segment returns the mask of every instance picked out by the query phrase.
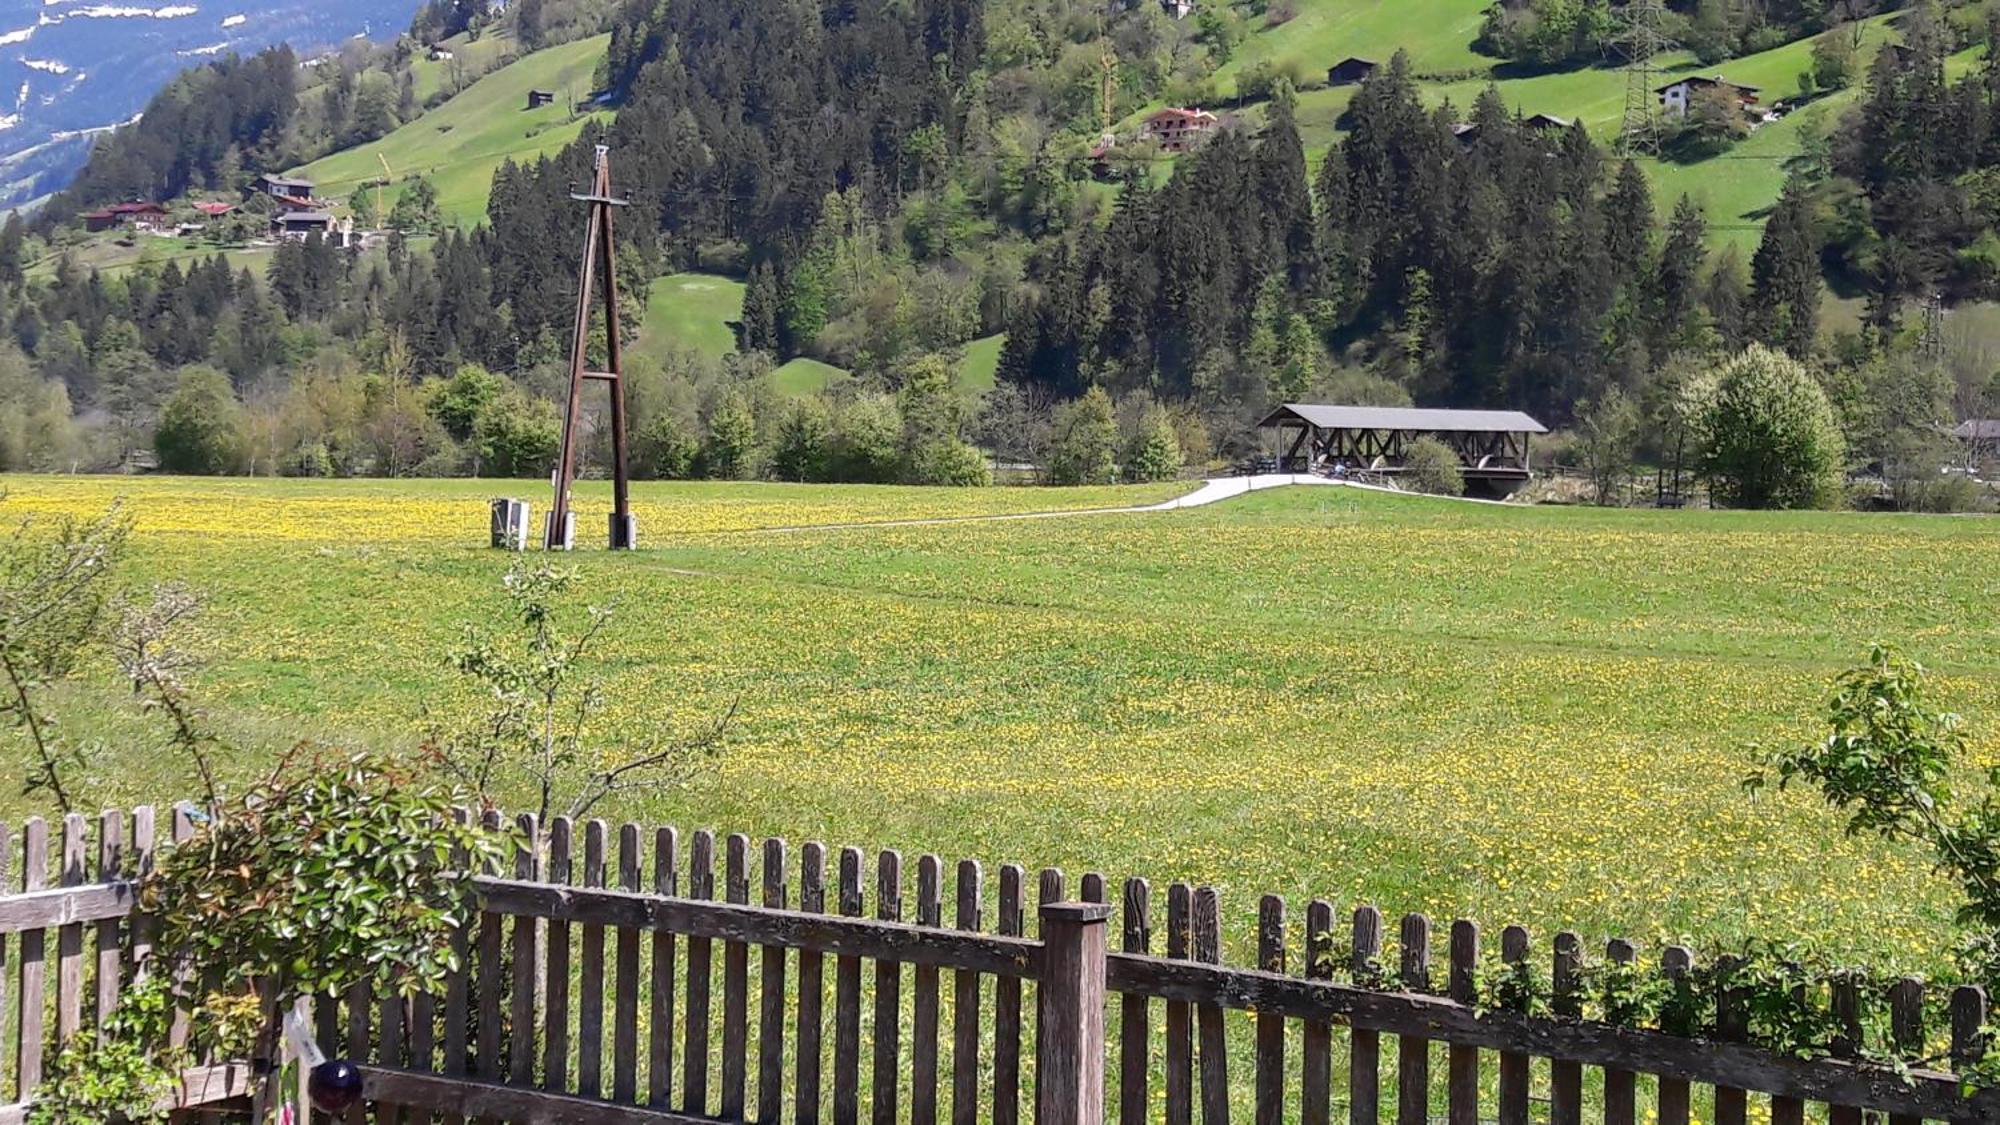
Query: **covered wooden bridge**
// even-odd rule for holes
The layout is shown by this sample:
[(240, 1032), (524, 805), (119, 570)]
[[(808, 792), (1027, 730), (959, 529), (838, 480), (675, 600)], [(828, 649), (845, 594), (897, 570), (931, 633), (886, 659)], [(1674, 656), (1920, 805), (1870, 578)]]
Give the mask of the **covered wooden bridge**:
[(1468, 486), (1503, 495), (1516, 490), (1530, 478), (1530, 439), (1549, 430), (1529, 415), (1515, 411), (1397, 408), (1288, 403), (1277, 408), (1258, 424), (1275, 435), (1278, 466), (1280, 472), (1361, 472), (1394, 475), (1402, 471), (1409, 446), (1421, 437), (1433, 437), (1457, 453)]

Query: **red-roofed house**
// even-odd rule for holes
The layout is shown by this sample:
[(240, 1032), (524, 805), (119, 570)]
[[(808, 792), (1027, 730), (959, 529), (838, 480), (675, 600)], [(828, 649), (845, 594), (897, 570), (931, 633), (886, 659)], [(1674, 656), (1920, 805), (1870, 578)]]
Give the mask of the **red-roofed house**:
[(198, 201), (192, 204), (195, 210), (204, 215), (211, 217), (219, 217), (235, 211), (235, 205), (217, 201)]
[(1199, 109), (1169, 108), (1157, 111), (1145, 118), (1139, 132), (1139, 139), (1157, 141), (1166, 152), (1184, 152), (1198, 144), (1217, 128), (1221, 122), (1215, 115)]
[(155, 226), (155, 221), (168, 213), (163, 205), (152, 202), (127, 202), (115, 204), (83, 214), (85, 229), (94, 232), (124, 225), (129, 222), (142, 227)]

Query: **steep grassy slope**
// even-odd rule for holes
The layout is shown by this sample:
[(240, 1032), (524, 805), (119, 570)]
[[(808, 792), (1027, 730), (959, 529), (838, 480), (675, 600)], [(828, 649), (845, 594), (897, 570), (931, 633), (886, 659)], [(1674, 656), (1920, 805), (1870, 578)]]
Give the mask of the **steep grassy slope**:
[[(483, 218), (493, 172), (506, 157), (521, 161), (553, 153), (576, 138), (592, 118), (608, 119), (609, 113), (576, 113), (590, 97), (595, 69), (610, 38), (598, 36), (528, 55), (482, 78), (455, 97), (377, 141), (333, 154), (294, 172), (317, 182), (320, 195), (340, 199), (381, 177), (381, 158), (386, 158), (396, 178), (418, 172), (431, 179), (446, 219), (469, 225)], [(553, 90), (557, 102), (531, 111), (525, 108), (530, 89)], [(396, 186), (384, 190), (384, 205), (392, 207)]]

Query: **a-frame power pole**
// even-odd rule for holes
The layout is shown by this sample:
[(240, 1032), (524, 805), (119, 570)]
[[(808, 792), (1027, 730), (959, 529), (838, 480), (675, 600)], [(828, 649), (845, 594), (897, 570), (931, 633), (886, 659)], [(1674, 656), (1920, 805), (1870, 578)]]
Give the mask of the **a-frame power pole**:
[[(609, 523), (609, 548), (616, 550), (636, 547), (636, 523), (630, 509), (612, 209), (626, 205), (626, 201), (612, 197), (608, 145), (596, 146), (593, 186), (588, 193), (572, 193), (572, 199), (588, 204), (589, 210), (576, 309), (567, 406), (554, 485), (554, 497), (545, 531), (545, 548), (568, 549), (574, 541), (573, 513), (570, 504), (581, 425), (583, 387), (587, 381), (603, 381), (609, 390), (614, 504)], [(602, 371), (588, 370), (587, 360), (593, 292), (600, 266), (602, 270), (602, 302), (605, 316), (607, 369)]]

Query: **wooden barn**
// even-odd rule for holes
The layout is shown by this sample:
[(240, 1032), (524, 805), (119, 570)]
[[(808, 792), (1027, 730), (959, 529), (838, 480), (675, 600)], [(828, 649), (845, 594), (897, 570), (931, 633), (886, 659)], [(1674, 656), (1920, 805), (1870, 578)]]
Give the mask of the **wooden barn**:
[(1548, 432), (1546, 426), (1518, 411), (1394, 408), (1287, 403), (1272, 411), (1258, 426), (1274, 434), (1279, 472), (1356, 472), (1393, 476), (1402, 471), (1409, 446), (1421, 437), (1433, 437), (1457, 453), (1469, 488), (1501, 496), (1513, 492), (1530, 479), (1531, 436)]

